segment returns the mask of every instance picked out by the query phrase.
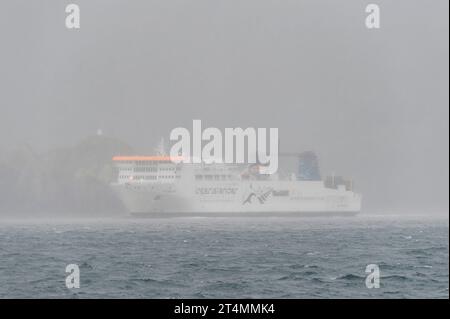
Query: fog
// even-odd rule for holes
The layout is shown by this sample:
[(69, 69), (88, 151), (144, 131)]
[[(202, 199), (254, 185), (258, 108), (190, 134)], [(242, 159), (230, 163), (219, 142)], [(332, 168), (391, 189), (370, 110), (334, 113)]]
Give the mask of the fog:
[[(56, 212), (87, 215), (101, 213), (122, 214), (123, 208), (107, 187), (111, 178), (109, 158), (116, 153), (151, 154), (160, 137), (168, 139), (171, 129), (180, 126), (191, 128), (193, 119), (201, 119), (204, 126), (224, 127), (278, 127), (281, 151), (314, 150), (319, 156), (323, 175), (333, 172), (353, 178), (358, 192), (362, 193), (364, 211), (401, 212), (448, 212), (449, 153), (448, 0), (371, 1), (381, 6), (381, 29), (369, 30), (364, 26), (366, 1), (287, 0), (283, 1), (255, 0), (172, 0), (94, 1), (74, 0), (81, 8), (81, 29), (69, 30), (64, 26), (66, 2), (46, 0), (33, 1), (5, 0), (0, 6), (0, 215)], [(94, 136), (100, 128), (104, 136)]]

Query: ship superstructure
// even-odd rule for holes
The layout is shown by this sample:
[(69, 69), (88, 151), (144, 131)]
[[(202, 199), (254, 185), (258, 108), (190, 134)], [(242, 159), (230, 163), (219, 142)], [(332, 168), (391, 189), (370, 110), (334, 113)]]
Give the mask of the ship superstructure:
[(112, 185), (130, 213), (137, 216), (184, 215), (256, 215), (267, 214), (279, 215), (287, 214), (320, 215), (326, 214), (353, 215), (361, 211), (361, 196), (353, 191), (353, 183), (338, 176), (329, 176), (325, 181), (321, 180), (316, 155), (311, 152), (298, 153), (298, 173), (285, 176), (260, 174), (260, 164), (210, 164), (174, 163), (173, 159), (166, 155), (146, 156), (114, 156), (113, 161), (117, 170), (117, 181)]

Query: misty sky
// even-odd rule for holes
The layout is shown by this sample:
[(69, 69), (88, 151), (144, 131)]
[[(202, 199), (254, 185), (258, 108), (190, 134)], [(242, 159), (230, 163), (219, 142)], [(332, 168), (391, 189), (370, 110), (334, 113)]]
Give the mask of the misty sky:
[[(320, 156), (323, 174), (334, 171), (354, 178), (357, 189), (363, 193), (365, 206), (409, 210), (448, 210), (448, 131), (449, 127), (448, 54), (448, 0), (421, 1), (227, 0), (143, 0), (119, 1), (109, 0), (33, 1), (1, 0), (0, 5), (0, 148), (2, 152), (26, 144), (42, 152), (56, 146), (72, 145), (101, 128), (106, 135), (122, 139), (143, 153), (151, 153), (159, 137), (168, 138), (171, 129), (178, 126), (191, 127), (193, 119), (201, 119), (204, 125), (219, 127), (279, 127), (280, 149), (284, 151), (316, 150)], [(381, 30), (368, 30), (365, 26), (365, 5), (376, 2), (381, 8)], [(72, 2), (81, 7), (81, 30), (65, 29), (65, 6)]]

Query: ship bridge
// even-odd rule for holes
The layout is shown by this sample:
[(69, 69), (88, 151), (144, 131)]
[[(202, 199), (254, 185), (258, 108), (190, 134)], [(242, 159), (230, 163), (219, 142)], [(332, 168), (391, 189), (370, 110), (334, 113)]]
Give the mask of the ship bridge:
[(117, 171), (119, 183), (124, 183), (132, 181), (164, 181), (168, 182), (179, 178), (179, 165), (173, 162), (180, 159), (167, 156), (114, 156), (112, 159)]

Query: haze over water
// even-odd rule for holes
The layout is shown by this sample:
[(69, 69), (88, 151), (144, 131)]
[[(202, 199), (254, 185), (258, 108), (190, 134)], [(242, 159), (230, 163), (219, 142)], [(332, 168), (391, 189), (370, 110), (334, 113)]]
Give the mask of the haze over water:
[[(449, 62), (448, 0), (379, 0), (381, 28), (368, 30), (365, 23), (367, 3), (359, 0), (226, 0), (222, 1), (150, 0), (77, 0), (81, 13), (81, 29), (69, 30), (65, 25), (67, 3), (59, 1), (2, 0), (0, 10), (0, 298), (172, 298), (176, 297), (381, 298), (448, 298), (449, 274)], [(323, 179), (330, 174), (351, 179), (356, 192), (362, 194), (363, 213), (353, 218), (204, 218), (134, 219), (125, 217), (129, 212), (109, 185), (118, 179), (111, 160), (114, 155), (152, 155), (157, 142), (177, 127), (190, 128), (194, 119), (200, 119), (206, 128), (279, 128), (280, 152), (316, 151)], [(66, 264), (78, 264), (81, 272), (81, 289), (70, 290), (65, 287)], [(378, 264), (381, 272), (381, 288), (366, 289), (364, 272), (368, 264)], [(296, 173), (299, 165), (294, 158), (280, 158), (280, 169)]]
[[(5, 298), (190, 298), (333, 298), (448, 298), (449, 248), (448, 217), (440, 215), (429, 216), (362, 215), (352, 218), (335, 217), (331, 218), (183, 218), (158, 219), (60, 220), (34, 222), (8, 221), (0, 224), (0, 297)], [(71, 262), (80, 266), (81, 289), (68, 290), (65, 285), (65, 266)], [(368, 264), (377, 264), (380, 268), (381, 280), (379, 289), (367, 289), (365, 285), (365, 269)]]

